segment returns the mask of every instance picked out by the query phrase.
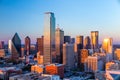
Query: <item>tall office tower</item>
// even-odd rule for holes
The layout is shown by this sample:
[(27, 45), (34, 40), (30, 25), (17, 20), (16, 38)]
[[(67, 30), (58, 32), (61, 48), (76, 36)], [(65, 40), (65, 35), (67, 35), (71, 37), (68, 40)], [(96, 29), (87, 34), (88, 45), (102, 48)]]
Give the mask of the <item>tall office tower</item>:
[(27, 36), (25, 39), (25, 54), (28, 55), (29, 55), (30, 51), (30, 49), (31, 41), (29, 37)]
[(78, 49), (83, 49), (83, 38), (85, 37), (81, 36), (77, 36), (76, 39), (76, 43), (78, 47)]
[(87, 58), (89, 54), (87, 49), (81, 49), (80, 51), (79, 49), (78, 58), (78, 69), (79, 67), (82, 72), (84, 69), (84, 65), (85, 61)]
[(91, 44), (90, 37), (88, 36), (86, 36), (84, 40), (84, 48), (87, 49), (91, 49)]
[(91, 47), (95, 52), (99, 47), (99, 32), (97, 31), (91, 31)]
[(104, 39), (102, 44), (102, 48), (105, 52), (106, 53), (111, 53), (112, 54), (113, 47), (112, 42), (112, 38), (107, 38), (105, 39)]
[(11, 55), (12, 53), (12, 40), (9, 40), (8, 43), (8, 51)]
[(44, 46), (43, 48), (44, 42), (44, 36), (40, 37), (42, 38), (37, 38), (37, 51), (39, 52), (40, 50), (40, 55), (43, 55), (43, 50)]
[(4, 49), (4, 41), (0, 41), (0, 49)]
[(117, 48), (114, 53), (114, 59), (116, 60), (120, 60), (120, 48)]
[(15, 33), (15, 34), (11, 41), (10, 42), (10, 46), (8, 47), (12, 47), (9, 49), (11, 49), (12, 59), (15, 60), (19, 58), (17, 57), (21, 57), (21, 41), (17, 33)]
[(71, 41), (71, 37), (69, 36), (64, 36), (64, 43), (67, 43), (65, 42), (70, 43)]
[(50, 12), (46, 12), (45, 15), (44, 28), (44, 62), (43, 60), (44, 64), (47, 64), (52, 63), (52, 51), (55, 47), (55, 20), (54, 13)]
[(55, 45), (56, 49), (56, 53), (57, 61), (58, 63), (62, 63), (62, 53), (64, 40), (64, 31), (59, 28), (57, 28), (55, 34), (55, 39), (56, 47)]
[(74, 58), (74, 46), (75, 45), (66, 43), (64, 44), (63, 45), (63, 64), (64, 64), (66, 69), (70, 69), (74, 68), (75, 59)]
[(71, 38), (71, 44), (74, 44), (75, 42), (75, 38)]

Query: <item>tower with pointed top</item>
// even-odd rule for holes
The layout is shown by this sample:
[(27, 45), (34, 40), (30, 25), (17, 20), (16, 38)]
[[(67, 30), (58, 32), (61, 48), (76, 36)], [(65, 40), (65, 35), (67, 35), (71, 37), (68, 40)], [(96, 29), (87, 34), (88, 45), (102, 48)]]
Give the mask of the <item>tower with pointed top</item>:
[(30, 51), (30, 47), (31, 41), (28, 35), (25, 39), (25, 54), (28, 55), (29, 55)]
[(15, 34), (11, 41), (11, 49), (12, 59), (16, 60), (17, 59), (22, 56), (21, 53), (21, 40), (17, 33), (15, 33)]

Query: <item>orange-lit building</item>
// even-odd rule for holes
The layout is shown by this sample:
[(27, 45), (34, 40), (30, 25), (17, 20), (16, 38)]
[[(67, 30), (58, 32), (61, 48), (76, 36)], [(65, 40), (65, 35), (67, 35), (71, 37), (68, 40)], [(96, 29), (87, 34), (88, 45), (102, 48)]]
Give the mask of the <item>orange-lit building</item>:
[(40, 65), (35, 65), (31, 66), (31, 72), (42, 73), (43, 73), (44, 69), (44, 66)]
[(38, 64), (43, 64), (43, 55), (39, 55), (41, 54), (40, 51), (37, 53), (37, 60)]
[(43, 55), (43, 45), (44, 41), (43, 43), (44, 39), (44, 36), (40, 37), (42, 38), (37, 38), (37, 51), (39, 52), (40, 50), (41, 54), (39, 55)]
[(114, 53), (114, 59), (119, 60), (120, 60), (120, 48), (117, 48)]
[(62, 79), (64, 76), (64, 65), (62, 64), (49, 64), (51, 65), (46, 65), (45, 69), (46, 73), (46, 74), (55, 75), (59, 75)]

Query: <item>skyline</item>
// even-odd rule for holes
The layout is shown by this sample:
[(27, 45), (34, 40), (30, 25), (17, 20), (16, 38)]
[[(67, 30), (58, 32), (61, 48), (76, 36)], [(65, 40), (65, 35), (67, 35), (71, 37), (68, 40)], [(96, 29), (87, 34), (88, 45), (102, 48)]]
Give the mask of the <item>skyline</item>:
[(118, 43), (118, 45), (120, 41), (119, 36), (120, 38), (119, 30), (120, 22), (119, 24), (120, 18), (120, 4), (118, 0), (104, 0), (98, 1), (94, 0), (90, 1), (89, 0), (81, 1), (83, 0), (78, 1), (78, 0), (76, 2), (72, 0), (68, 0), (64, 1), (64, 0), (59, 1), (55, 0), (51, 1), (43, 0), (35, 0), (37, 1), (31, 0), (1, 0), (0, 3), (0, 10), (3, 12), (0, 12), (0, 28), (1, 26), (0, 33), (0, 40), (7, 42), (10, 38), (11, 39), (16, 32), (18, 33), (23, 43), (26, 36), (29, 36), (31, 39), (32, 43), (34, 43), (36, 42), (36, 38), (40, 37), (43, 35), (44, 19), (44, 13), (49, 11), (55, 13), (56, 21), (56, 27), (58, 23), (63, 30), (64, 30), (65, 34), (65, 35), (69, 35), (76, 38), (77, 35), (90, 36), (90, 32), (93, 31), (99, 31), (99, 38), (101, 44), (104, 38), (107, 38), (112, 37), (115, 44)]

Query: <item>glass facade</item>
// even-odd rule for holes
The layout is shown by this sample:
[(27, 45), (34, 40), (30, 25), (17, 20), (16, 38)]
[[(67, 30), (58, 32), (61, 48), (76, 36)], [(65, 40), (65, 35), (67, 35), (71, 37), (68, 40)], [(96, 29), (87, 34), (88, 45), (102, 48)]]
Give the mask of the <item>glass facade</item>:
[(50, 12), (46, 12), (45, 15), (44, 28), (44, 64), (47, 64), (52, 63), (52, 51), (55, 47), (55, 20), (54, 13)]

